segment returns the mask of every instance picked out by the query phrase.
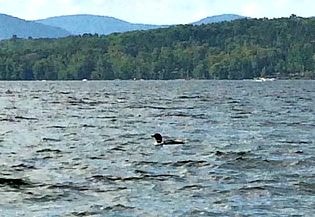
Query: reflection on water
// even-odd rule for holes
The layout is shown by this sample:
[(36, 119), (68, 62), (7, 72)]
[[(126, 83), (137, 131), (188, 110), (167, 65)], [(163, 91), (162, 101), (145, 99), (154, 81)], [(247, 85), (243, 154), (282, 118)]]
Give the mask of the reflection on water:
[[(249, 81), (193, 81), (122, 81), (98, 82), (0, 82), (0, 216), (187, 216), (290, 216), (311, 216), (315, 210), (315, 151), (314, 147), (315, 135), (315, 81), (277, 81), (260, 83)], [(184, 139), (188, 142), (183, 145), (156, 147), (149, 135), (156, 132), (178, 138)]]

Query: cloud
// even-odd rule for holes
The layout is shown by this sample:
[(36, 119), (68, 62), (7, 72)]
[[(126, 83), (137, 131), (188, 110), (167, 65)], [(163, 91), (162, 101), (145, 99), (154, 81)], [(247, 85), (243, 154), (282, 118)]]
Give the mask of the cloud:
[[(194, 1), (188, 0), (135, 0), (131, 1), (119, 0), (111, 0), (110, 4), (106, 4), (105, 0), (101, 11), (97, 9), (99, 14), (104, 12), (108, 15), (118, 17), (125, 20), (133, 22), (143, 22), (143, 18), (144, 16), (147, 23), (154, 23), (163, 24), (178, 23), (187, 21), (188, 22), (191, 20), (190, 15), (195, 12), (199, 5), (207, 1), (205, 0)], [(93, 0), (98, 1), (100, 0)]]
[(313, 8), (315, 7), (315, 1), (311, 0), (298, 0), (300, 1), (292, 0), (277, 0), (255, 1), (247, 0), (245, 1), (239, 1), (242, 2), (241, 6), (240, 11), (243, 15), (253, 17), (267, 17), (271, 18), (282, 17), (287, 17), (291, 15), (291, 14), (295, 14), (299, 16), (309, 17), (310, 16), (314, 16)]
[(13, 0), (15, 1), (9, 0), (0, 0), (0, 7), (1, 13), (4, 13), (29, 20), (49, 17), (59, 15), (76, 13), (80, 11), (81, 9), (80, 5), (76, 5), (76, 1), (72, 0), (56, 0), (52, 1), (48, 0)]
[(248, 2), (250, 3), (246, 3), (241, 9), (242, 14), (249, 17), (256, 17), (257, 15), (260, 16), (262, 8), (263, 7), (260, 7), (259, 3), (253, 2)]

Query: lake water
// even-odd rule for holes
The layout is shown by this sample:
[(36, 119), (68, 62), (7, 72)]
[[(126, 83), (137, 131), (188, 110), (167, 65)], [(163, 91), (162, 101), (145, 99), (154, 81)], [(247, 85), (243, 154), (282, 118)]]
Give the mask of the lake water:
[[(264, 82), (246, 81), (177, 81), (37, 82), (0, 82), (0, 216), (141, 216), (146, 217), (163, 216), (313, 216), (315, 208), (315, 81), (268, 81)], [(156, 132), (185, 140), (185, 145), (155, 146), (150, 135)]]

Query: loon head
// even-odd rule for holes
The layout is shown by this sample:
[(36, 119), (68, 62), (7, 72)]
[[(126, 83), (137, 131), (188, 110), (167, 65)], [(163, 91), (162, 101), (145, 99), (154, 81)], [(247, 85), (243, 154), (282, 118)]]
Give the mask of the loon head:
[(162, 143), (162, 138), (161, 134), (157, 133), (155, 133), (155, 134), (150, 137), (156, 138), (155, 139), (157, 143)]

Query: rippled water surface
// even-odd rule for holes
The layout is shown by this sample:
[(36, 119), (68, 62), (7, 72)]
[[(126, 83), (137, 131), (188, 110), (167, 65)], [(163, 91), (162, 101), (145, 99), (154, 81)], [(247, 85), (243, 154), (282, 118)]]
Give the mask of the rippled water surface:
[[(0, 216), (218, 216), (312, 216), (315, 210), (315, 81), (275, 81), (271, 82), (237, 81), (192, 81), (137, 81), (85, 82), (0, 82)], [(186, 140), (185, 145), (155, 146), (150, 135), (156, 132)]]

